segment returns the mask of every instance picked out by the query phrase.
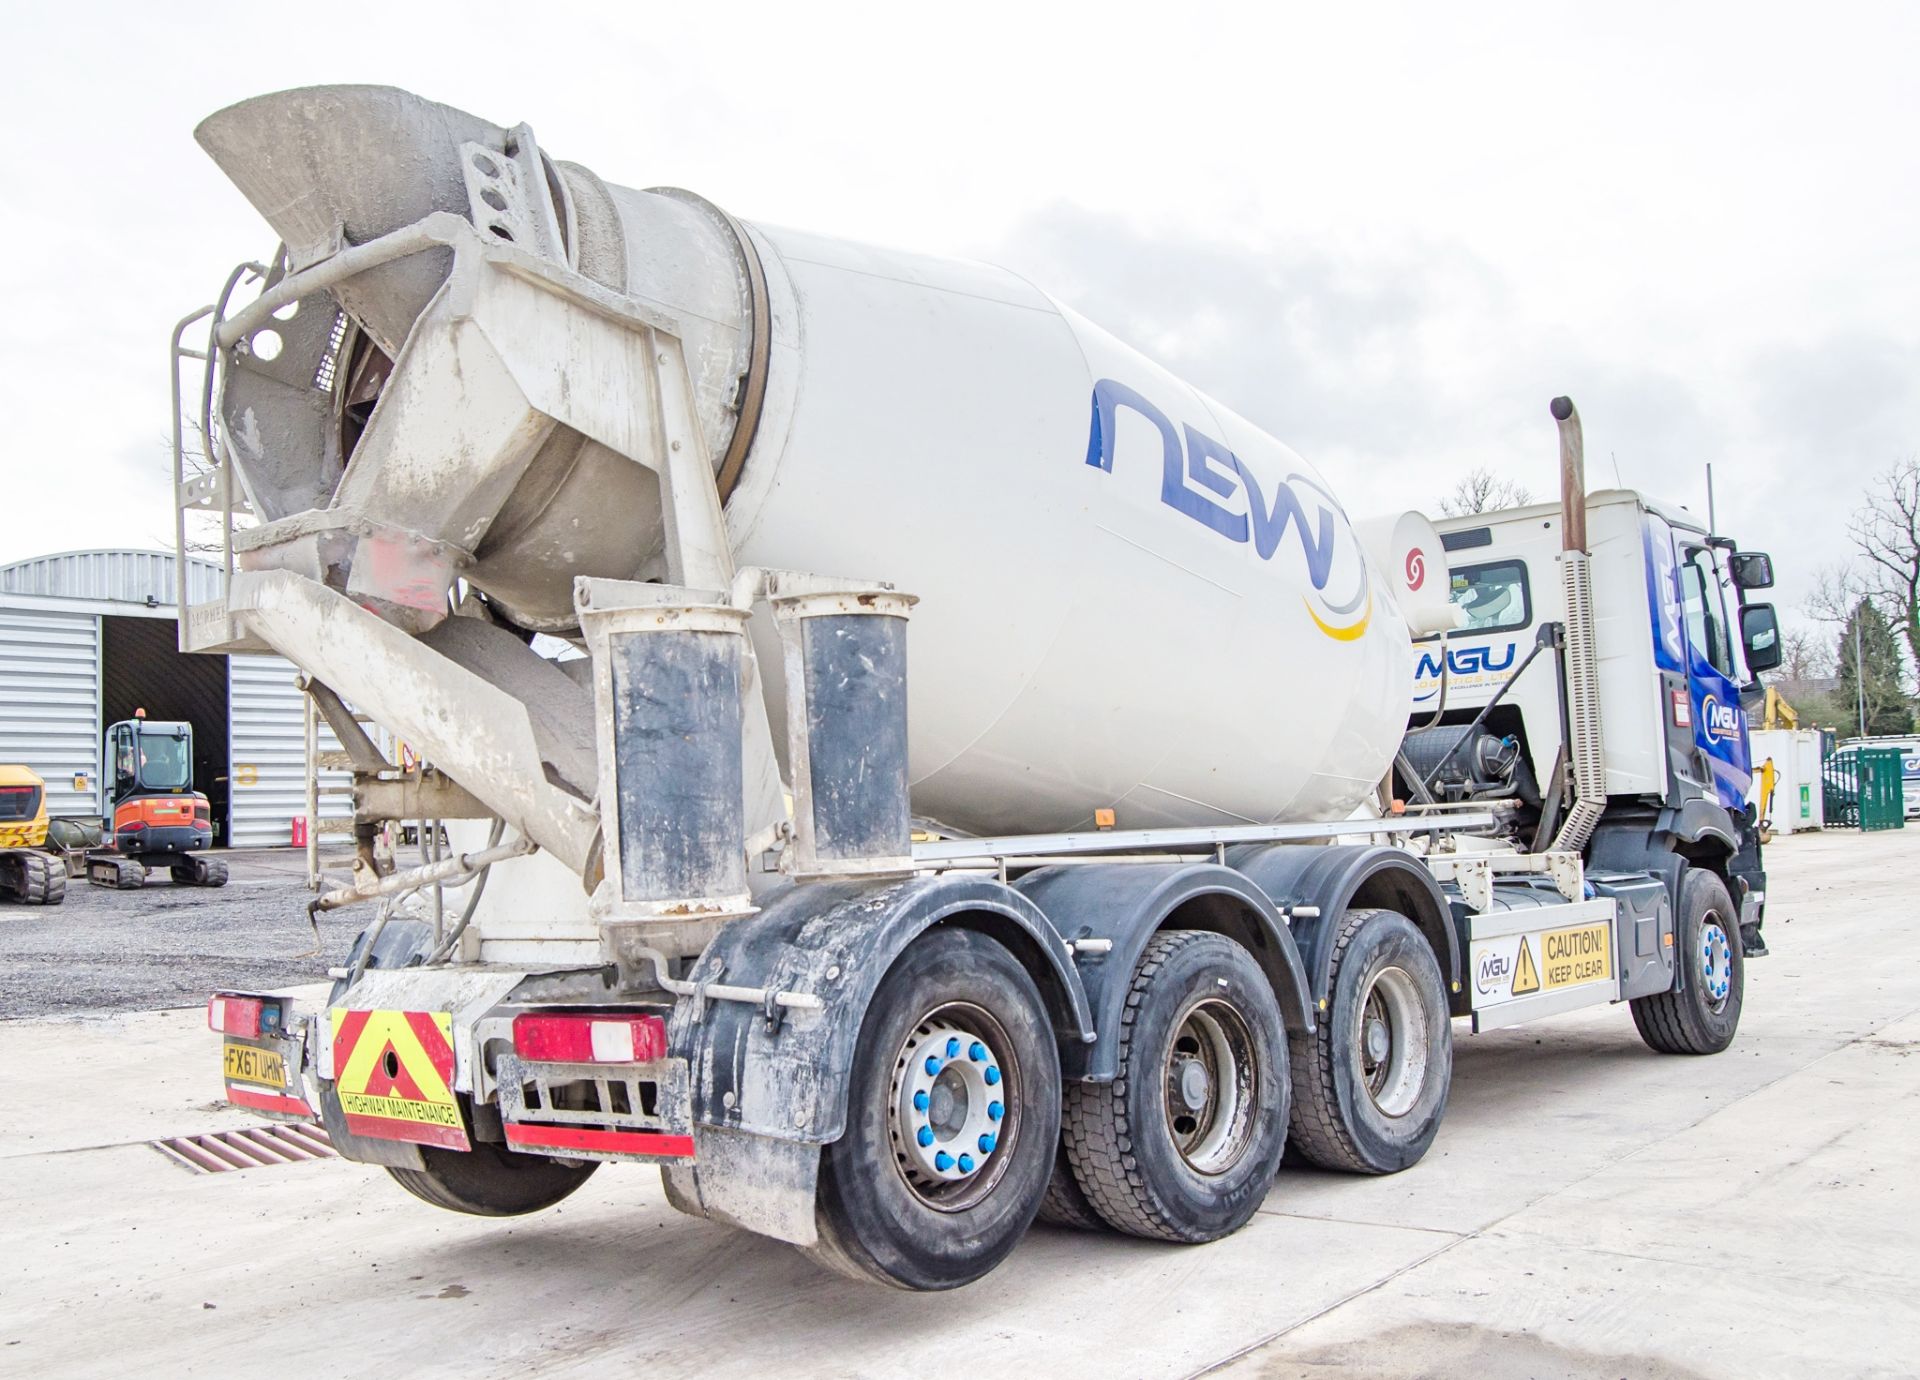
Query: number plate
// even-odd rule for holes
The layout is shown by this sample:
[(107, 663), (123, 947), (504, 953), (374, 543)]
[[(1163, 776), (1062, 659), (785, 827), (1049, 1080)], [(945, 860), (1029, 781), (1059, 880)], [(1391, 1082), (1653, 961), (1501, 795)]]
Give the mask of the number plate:
[(229, 1041), (224, 1044), (224, 1073), (228, 1080), (281, 1089), (288, 1088), (285, 1060), (279, 1052)]

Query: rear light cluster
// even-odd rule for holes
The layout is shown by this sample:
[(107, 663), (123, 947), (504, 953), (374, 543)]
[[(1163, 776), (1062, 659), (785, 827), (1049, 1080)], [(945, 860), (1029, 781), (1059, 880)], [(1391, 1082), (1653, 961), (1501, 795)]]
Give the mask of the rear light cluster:
[(515, 1052), (520, 1058), (533, 1062), (598, 1063), (650, 1063), (665, 1057), (667, 1050), (665, 1021), (654, 1014), (592, 1014), (521, 1013), (514, 1018), (512, 1030)]
[(233, 994), (217, 994), (208, 1001), (207, 1014), (208, 1026), (212, 1031), (247, 1039), (278, 1035), (284, 1028), (284, 1007), (281, 999)]

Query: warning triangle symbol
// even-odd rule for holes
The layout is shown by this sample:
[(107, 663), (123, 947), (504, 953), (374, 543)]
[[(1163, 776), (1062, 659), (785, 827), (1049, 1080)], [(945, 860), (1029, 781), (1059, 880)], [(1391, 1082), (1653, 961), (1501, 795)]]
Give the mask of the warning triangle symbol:
[(1516, 972), (1511, 988), (1511, 994), (1515, 996), (1536, 992), (1540, 987), (1538, 971), (1532, 958), (1530, 944), (1524, 935), (1519, 948)]
[(390, 1097), (413, 1101), (426, 1101), (409, 1070), (400, 1061), (393, 1043), (388, 1041), (366, 1081), (365, 1094), (370, 1097)]

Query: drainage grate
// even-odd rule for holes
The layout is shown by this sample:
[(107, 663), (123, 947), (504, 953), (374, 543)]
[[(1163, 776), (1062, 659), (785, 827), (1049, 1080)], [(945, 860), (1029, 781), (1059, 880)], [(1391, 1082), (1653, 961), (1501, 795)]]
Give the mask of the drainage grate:
[(206, 1135), (156, 1140), (148, 1143), (169, 1160), (195, 1173), (216, 1173), (336, 1157), (324, 1128), (312, 1123), (266, 1125)]

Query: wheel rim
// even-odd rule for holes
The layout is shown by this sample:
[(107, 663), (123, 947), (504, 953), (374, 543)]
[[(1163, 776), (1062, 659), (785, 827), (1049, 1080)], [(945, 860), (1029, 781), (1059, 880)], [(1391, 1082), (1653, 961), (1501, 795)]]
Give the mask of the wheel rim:
[(1701, 983), (1713, 1010), (1718, 1011), (1724, 1008), (1730, 996), (1732, 984), (1732, 949), (1727, 931), (1717, 920), (1710, 918), (1703, 924), (1699, 958)]
[(916, 1198), (938, 1211), (957, 1212), (972, 1207), (989, 1195), (1002, 1177), (1018, 1137), (1019, 1068), (1003, 1026), (985, 1009), (965, 1003), (951, 1003), (932, 1010), (909, 1032), (896, 1058), (888, 1101), (888, 1130), (900, 1176)]
[(1369, 1097), (1381, 1112), (1390, 1117), (1402, 1117), (1412, 1110), (1425, 1086), (1429, 1055), (1426, 1004), (1413, 977), (1400, 967), (1385, 967), (1371, 977), (1361, 1007), (1361, 1016), (1356, 1037), (1360, 1067)]
[(1205, 999), (1189, 1007), (1174, 1030), (1163, 1069), (1167, 1129), (1178, 1154), (1197, 1173), (1210, 1176), (1224, 1173), (1239, 1162), (1254, 1138), (1259, 1067), (1257, 1049), (1250, 1030), (1238, 1010), (1223, 1000)]

